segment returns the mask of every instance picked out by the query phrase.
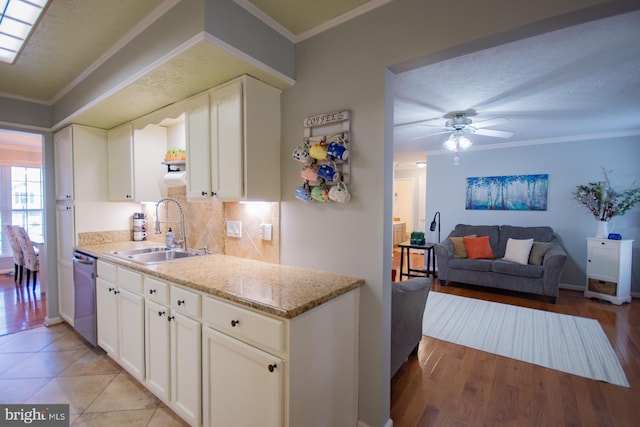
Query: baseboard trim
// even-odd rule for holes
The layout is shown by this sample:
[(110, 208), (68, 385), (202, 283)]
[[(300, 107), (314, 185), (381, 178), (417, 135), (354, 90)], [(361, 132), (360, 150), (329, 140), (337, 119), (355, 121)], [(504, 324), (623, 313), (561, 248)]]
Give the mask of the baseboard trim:
[(59, 317), (52, 317), (54, 318), (45, 317), (44, 321), (44, 325), (47, 327), (62, 323), (63, 321), (63, 319)]
[[(357, 425), (357, 427), (370, 427), (368, 424), (361, 420), (358, 420)], [(393, 420), (389, 419), (385, 424), (384, 427), (393, 427)]]
[[(583, 292), (586, 290), (585, 286), (576, 285), (563, 283), (560, 283), (559, 286), (560, 289), (564, 289), (569, 290)], [(640, 292), (632, 292), (630, 293), (632, 298), (640, 298)]]

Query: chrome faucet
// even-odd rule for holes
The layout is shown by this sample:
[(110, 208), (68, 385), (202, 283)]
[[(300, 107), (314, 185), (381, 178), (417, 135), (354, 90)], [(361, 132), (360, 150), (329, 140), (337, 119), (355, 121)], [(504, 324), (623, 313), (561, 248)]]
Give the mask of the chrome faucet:
[[(161, 234), (159, 217), (158, 212), (159, 205), (165, 201), (170, 202), (168, 201), (174, 202), (178, 206), (180, 215), (180, 224), (182, 236), (182, 246), (184, 250), (187, 250), (186, 238), (184, 222), (184, 216), (183, 209), (179, 201), (173, 198), (168, 197), (160, 200), (156, 203), (156, 207), (155, 230), (155, 234)], [(164, 223), (176, 223), (179, 221), (162, 221)]]

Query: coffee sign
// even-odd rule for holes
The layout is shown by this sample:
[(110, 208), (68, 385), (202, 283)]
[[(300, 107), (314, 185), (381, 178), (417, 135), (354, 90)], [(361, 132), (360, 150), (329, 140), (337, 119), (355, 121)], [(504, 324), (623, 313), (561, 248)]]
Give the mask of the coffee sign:
[(320, 126), (342, 121), (349, 119), (349, 110), (344, 110), (346, 111), (341, 111), (321, 114), (316, 116), (308, 117), (304, 120), (304, 127), (309, 127)]

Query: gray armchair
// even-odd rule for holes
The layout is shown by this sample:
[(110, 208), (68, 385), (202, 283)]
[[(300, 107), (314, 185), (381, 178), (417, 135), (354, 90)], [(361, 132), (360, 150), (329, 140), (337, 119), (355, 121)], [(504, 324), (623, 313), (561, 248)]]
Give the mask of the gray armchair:
[(430, 279), (419, 277), (404, 281), (392, 283), (391, 331), (391, 376), (392, 378), (408, 357), (413, 354), (417, 354), (418, 346), (422, 337), (422, 322), (427, 298), (431, 285)]

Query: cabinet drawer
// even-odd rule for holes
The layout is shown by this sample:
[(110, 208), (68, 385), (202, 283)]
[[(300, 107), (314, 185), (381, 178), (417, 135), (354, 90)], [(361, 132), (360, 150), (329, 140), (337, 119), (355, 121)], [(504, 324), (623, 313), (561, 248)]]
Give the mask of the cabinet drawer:
[(178, 286), (172, 285), (170, 290), (171, 298), (171, 308), (190, 317), (198, 319), (201, 317), (201, 296)]
[(155, 302), (166, 305), (169, 304), (169, 285), (165, 282), (159, 280), (149, 276), (144, 276), (144, 294), (146, 298)]
[(203, 303), (203, 321), (216, 329), (235, 336), (246, 341), (260, 345), (268, 350), (280, 352), (285, 351), (284, 326), (283, 322), (233, 305), (210, 297), (205, 297)]
[(617, 294), (617, 283), (601, 280), (593, 278), (588, 278), (588, 290), (590, 291), (599, 293), (607, 295), (616, 296)]
[(120, 267), (118, 270), (118, 285), (123, 288), (127, 289), (138, 294), (142, 294), (143, 290), (142, 275), (141, 273), (130, 270)]
[(114, 284), (117, 282), (117, 268), (115, 265), (99, 260), (97, 262), (97, 271), (98, 277), (100, 277), (104, 280), (110, 282)]

